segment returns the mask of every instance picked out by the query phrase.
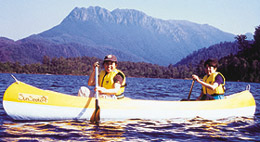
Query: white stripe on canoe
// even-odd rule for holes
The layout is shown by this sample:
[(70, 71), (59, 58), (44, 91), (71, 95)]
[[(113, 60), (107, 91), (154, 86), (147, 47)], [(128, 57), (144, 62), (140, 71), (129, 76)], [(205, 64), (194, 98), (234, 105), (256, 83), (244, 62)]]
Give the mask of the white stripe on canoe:
[(16, 120), (64, 120), (83, 119), (90, 119), (91, 116), (94, 110), (94, 109), (79, 108), (71, 107), (65, 107), (46, 105), (40, 105), (27, 103), (23, 103), (8, 101), (3, 101), (3, 104), (4, 108), (8, 108), (9, 109), (5, 109), (7, 114)]
[[(238, 116), (252, 117), (254, 115), (256, 107), (255, 106), (246, 107), (233, 109), (206, 110), (168, 110), (170, 109), (165, 110), (163, 109), (154, 111), (153, 109), (149, 110), (145, 109), (146, 110), (127, 110), (113, 109), (109, 109), (101, 108), (100, 116), (102, 120), (110, 119), (121, 120), (138, 118), (143, 119), (161, 119), (184, 118), (194, 118), (198, 116), (207, 119), (217, 119)], [(45, 105), (41, 105), (26, 103), (15, 102), (7, 101), (3, 101), (3, 105), (5, 109), (7, 114), (16, 120), (67, 120), (84, 119), (89, 120), (91, 116), (95, 109), (78, 108), (70, 107), (65, 107)]]

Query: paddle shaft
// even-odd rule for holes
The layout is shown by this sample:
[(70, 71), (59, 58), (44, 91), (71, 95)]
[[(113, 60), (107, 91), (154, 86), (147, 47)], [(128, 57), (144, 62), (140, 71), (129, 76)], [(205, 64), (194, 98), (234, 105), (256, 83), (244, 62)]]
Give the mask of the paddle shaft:
[(195, 80), (193, 79), (191, 87), (189, 92), (188, 99), (189, 101), (190, 99), (191, 94), (194, 84)]
[[(98, 66), (96, 64), (95, 71), (95, 87), (98, 87)], [(95, 96), (96, 100), (98, 100), (99, 94), (98, 90), (97, 92), (96, 90), (96, 95)]]
[[(96, 65), (95, 68), (95, 87), (98, 87), (98, 65)], [(99, 98), (99, 93), (100, 92), (96, 91), (95, 100), (96, 98), (96, 110), (99, 109), (100, 109), (99, 106), (98, 100)], [(97, 121), (97, 120), (96, 119), (96, 121)]]
[[(93, 123), (98, 124), (100, 119), (100, 109), (98, 100), (99, 96), (99, 93), (100, 92), (96, 91), (95, 98), (95, 110), (90, 119), (90, 122)], [(96, 65), (95, 68), (95, 87), (98, 87), (98, 65)]]

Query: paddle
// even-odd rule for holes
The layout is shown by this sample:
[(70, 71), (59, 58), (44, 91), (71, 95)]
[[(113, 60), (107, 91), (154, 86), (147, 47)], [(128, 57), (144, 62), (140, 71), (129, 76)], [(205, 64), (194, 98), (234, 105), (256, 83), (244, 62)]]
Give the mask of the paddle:
[[(90, 119), (90, 122), (93, 123), (97, 124), (100, 120), (100, 108), (98, 104), (98, 99), (99, 95), (97, 90), (95, 96), (95, 110)], [(98, 65), (96, 65), (95, 68), (95, 85), (97, 88), (98, 84)]]
[(190, 100), (191, 93), (194, 85), (195, 80), (193, 79), (191, 87), (189, 93), (187, 100)]

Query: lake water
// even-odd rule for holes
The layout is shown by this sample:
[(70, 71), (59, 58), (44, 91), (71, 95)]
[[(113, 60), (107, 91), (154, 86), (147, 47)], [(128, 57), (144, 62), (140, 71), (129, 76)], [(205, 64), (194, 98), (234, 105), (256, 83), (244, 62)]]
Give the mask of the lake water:
[[(256, 113), (254, 118), (247, 118), (243, 117), (222, 119), (213, 121), (200, 118), (196, 118), (189, 120), (180, 119), (162, 120), (146, 120), (136, 119), (121, 121), (105, 121), (100, 123), (99, 126), (89, 123), (89, 121), (77, 121), (73, 120), (63, 121), (13, 121), (4, 111), (2, 104), (3, 95), (8, 86), (15, 82), (9, 74), (0, 74), (0, 97), (1, 101), (0, 110), (0, 141), (4, 141), (8, 142), (13, 141), (84, 141), (260, 141), (260, 112), (259, 108), (260, 104), (260, 83), (230, 82), (226, 82), (227, 95), (245, 90), (246, 86), (250, 83), (252, 95), (254, 95), (257, 105)], [(134, 99), (157, 100), (179, 100), (187, 97), (191, 86), (192, 80), (170, 79), (133, 78), (127, 78), (126, 96)], [(86, 86), (88, 80), (88, 76), (75, 76), (53, 75), (42, 75), (14, 74), (18, 80), (37, 87), (39, 88), (51, 90), (72, 95), (76, 95), (80, 86)], [(194, 98), (198, 96), (200, 92), (201, 84), (195, 83), (192, 92), (191, 98)]]

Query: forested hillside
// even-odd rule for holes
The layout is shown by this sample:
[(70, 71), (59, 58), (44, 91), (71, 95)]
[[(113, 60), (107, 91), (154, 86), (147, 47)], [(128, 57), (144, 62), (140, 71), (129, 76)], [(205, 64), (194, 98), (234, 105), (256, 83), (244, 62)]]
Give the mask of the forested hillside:
[[(249, 41), (245, 35), (240, 35), (236, 37), (238, 45), (239, 51), (236, 55), (231, 54), (229, 55), (220, 59), (219, 61), (220, 65), (218, 69), (225, 77), (227, 80), (231, 81), (235, 81), (256, 82), (260, 82), (260, 30), (260, 26), (258, 26), (255, 31), (254, 35), (254, 39), (253, 41)], [(205, 60), (201, 60), (199, 65), (196, 66), (196, 71), (194, 71), (202, 77), (204, 73), (203, 72), (203, 65)]]
[(184, 58), (173, 66), (184, 65), (190, 64), (194, 65), (198, 65), (199, 64), (201, 60), (206, 60), (209, 58), (213, 58), (220, 59), (226, 56), (233, 55), (237, 54), (240, 49), (238, 44), (235, 40), (235, 42), (222, 42), (218, 44), (213, 45), (207, 48), (205, 47), (196, 51), (195, 51), (191, 54)]
[(245, 35), (241, 35), (237, 37), (237, 40), (239, 44), (239, 48), (242, 50), (236, 55), (231, 55), (220, 59), (221, 66), (219, 69), (229, 80), (238, 81), (239, 81), (260, 82), (260, 27), (259, 25), (256, 29), (254, 36), (254, 40), (253, 43), (247, 40)]

